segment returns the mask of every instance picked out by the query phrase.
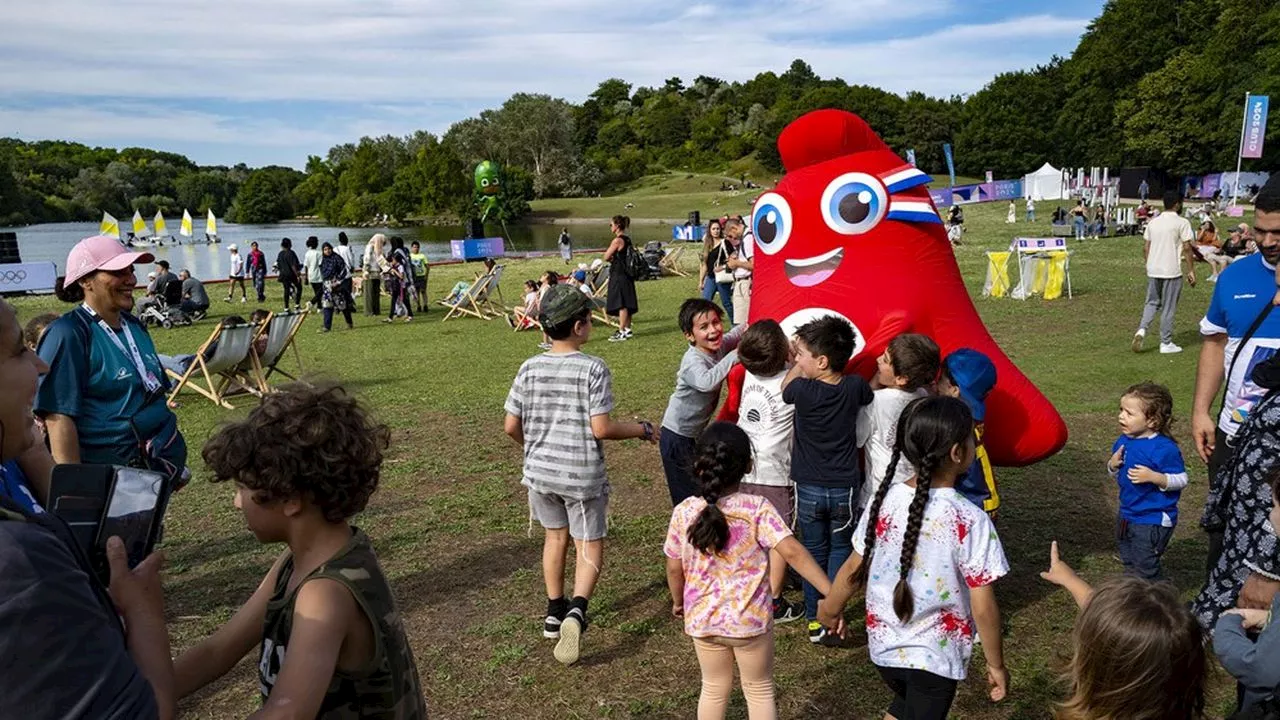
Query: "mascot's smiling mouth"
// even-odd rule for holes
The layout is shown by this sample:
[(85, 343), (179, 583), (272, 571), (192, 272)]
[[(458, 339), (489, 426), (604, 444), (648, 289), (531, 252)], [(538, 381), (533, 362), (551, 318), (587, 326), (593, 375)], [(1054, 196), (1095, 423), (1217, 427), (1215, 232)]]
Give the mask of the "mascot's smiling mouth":
[(785, 272), (790, 282), (798, 287), (813, 287), (823, 282), (832, 276), (842, 261), (844, 248), (837, 248), (822, 255), (809, 258), (797, 259), (787, 259), (784, 263)]

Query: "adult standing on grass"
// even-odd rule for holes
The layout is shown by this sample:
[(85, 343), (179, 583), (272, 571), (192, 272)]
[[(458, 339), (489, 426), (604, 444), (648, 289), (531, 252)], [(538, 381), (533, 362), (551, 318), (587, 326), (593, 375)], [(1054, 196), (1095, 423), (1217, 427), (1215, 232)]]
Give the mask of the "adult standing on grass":
[[(407, 317), (407, 321), (413, 318), (413, 304), (416, 297), (416, 275), (413, 268), (411, 256), (401, 237), (394, 235), (391, 239), (391, 253), (397, 260), (396, 264), (400, 269), (402, 276), (400, 284), (400, 302), (403, 308), (403, 312)], [(393, 297), (393, 307), (396, 301)]]
[(1164, 212), (1148, 223), (1144, 231), (1144, 256), (1148, 281), (1145, 305), (1139, 327), (1134, 336), (1131, 346), (1134, 352), (1141, 352), (1147, 329), (1159, 310), (1161, 318), (1159, 350), (1161, 354), (1181, 353), (1182, 348), (1173, 343), (1173, 324), (1183, 280), (1181, 263), (1184, 258), (1187, 263), (1186, 282), (1193, 287), (1196, 283), (1192, 245), (1195, 236), (1189, 222), (1180, 215), (1182, 200), (1177, 191), (1167, 191), (1163, 199)]
[(286, 237), (281, 240), (281, 249), (277, 255), (276, 264), (279, 280), (282, 285), (284, 297), (284, 308), (286, 312), (290, 309), (291, 299), (293, 306), (300, 309), (302, 292), (301, 279), (301, 264), (296, 254), (292, 249), (292, 244), (290, 238)]
[(632, 318), (638, 311), (638, 303), (634, 279), (627, 266), (626, 257), (632, 245), (630, 237), (626, 234), (630, 221), (630, 217), (618, 215), (611, 218), (611, 227), (614, 237), (603, 257), (604, 262), (611, 262), (606, 307), (607, 315), (619, 317), (619, 329), (609, 338), (609, 342), (619, 342), (628, 340), (633, 337), (632, 328)]
[(334, 312), (338, 311), (342, 313), (348, 329), (353, 329), (351, 307), (353, 303), (350, 291), (351, 287), (351, 271), (343, 258), (336, 253), (332, 245), (326, 242), (322, 248), (321, 273), (324, 286), (322, 300), (323, 332), (327, 333), (331, 329)]
[(699, 284), (703, 300), (712, 300), (718, 293), (722, 305), (731, 323), (733, 318), (732, 273), (727, 267), (728, 250), (725, 246), (724, 225), (720, 219), (712, 219), (708, 224), (708, 229), (704, 238), (702, 260), (700, 265)]
[(338, 235), (338, 243), (333, 252), (343, 259), (349, 269), (353, 274), (356, 267), (349, 244), (349, 238), (345, 232), (340, 231)]
[[(6, 691), (0, 699), (0, 716), (8, 718), (99, 718), (105, 720), (150, 720), (175, 716), (173, 674), (159, 575), (160, 557), (153, 555), (130, 571), (121, 542), (108, 542), (107, 555), (111, 573), (110, 589), (101, 586), (67, 526), (54, 516), (32, 514), (8, 499), (0, 496), (0, 628), (0, 656), (5, 659)], [(9, 463), (36, 448), (39, 436), (30, 408), (35, 401), (40, 376), (49, 370), (45, 362), (22, 343), (22, 334), (13, 308), (0, 298), (0, 426), (0, 463)], [(113, 265), (139, 254), (129, 253), (114, 239), (102, 237), (121, 250)], [(32, 479), (34, 485), (48, 487), (48, 476)]]
[(377, 233), (369, 241), (366, 246), (363, 258), (363, 267), (365, 278), (363, 292), (366, 316), (380, 317), (381, 283), (383, 270), (385, 234)]
[(177, 479), (186, 470), (187, 446), (178, 428), (177, 418), (166, 402), (167, 380), (146, 327), (132, 314), (136, 281), (132, 264), (152, 260), (151, 254), (129, 252), (113, 238), (98, 236), (80, 241), (68, 255), (62, 299), (80, 304), (49, 326), (37, 349), (50, 371), (42, 380), (33, 410), (46, 421), (52, 454), (57, 463), (85, 463), (150, 467)]
[(429, 260), (426, 255), (421, 252), (421, 244), (417, 241), (413, 241), (410, 246), (409, 258), (413, 275), (413, 285), (418, 311), (425, 314), (429, 311), (429, 301), (427, 295), (427, 288), (430, 266)]
[(256, 292), (257, 302), (261, 303), (265, 302), (265, 281), (267, 269), (265, 254), (259, 248), (258, 243), (254, 240), (251, 244), (247, 265), (249, 274)]
[(1079, 199), (1070, 212), (1072, 219), (1074, 230), (1074, 236), (1076, 240), (1081, 241), (1085, 240), (1086, 234), (1087, 211), (1086, 211), (1083, 199)]
[(571, 263), (572, 255), (572, 240), (566, 226), (559, 236), (558, 243), (560, 254), (566, 265)]
[(230, 303), (233, 299), (234, 289), (238, 286), (242, 294), (241, 303), (245, 303), (247, 299), (247, 291), (245, 281), (244, 259), (239, 252), (237, 244), (230, 244), (228, 247), (230, 263), (228, 290), (228, 294), (225, 300)]
[(312, 290), (312, 297), (308, 304), (313, 308), (319, 308), (321, 304), (323, 288), (323, 279), (320, 272), (320, 264), (322, 257), (317, 236), (310, 236), (306, 241), (306, 251), (302, 262), (305, 273), (305, 278)]
[[(1237, 437), (1244, 422), (1255, 415), (1265, 390), (1255, 379), (1254, 370), (1280, 350), (1280, 313), (1273, 310), (1278, 299), (1276, 269), (1280, 262), (1280, 173), (1267, 182), (1255, 199), (1256, 215), (1254, 223), (1259, 252), (1232, 264), (1221, 273), (1209, 308), (1200, 325), (1204, 339), (1198, 363), (1191, 429), (1198, 453), (1208, 464), (1210, 486), (1201, 525), (1209, 535), (1208, 567), (1211, 579), (1224, 553), (1224, 539), (1233, 516), (1238, 520), (1240, 501), (1249, 498), (1225, 469), (1241, 449)], [(1277, 579), (1254, 571), (1244, 581), (1242, 596), (1254, 601), (1273, 594), (1280, 585)], [(1216, 422), (1209, 410), (1225, 379), (1227, 388)], [(1259, 458), (1243, 458), (1241, 463), (1257, 464)]]
[(727, 263), (733, 274), (732, 315), (731, 319), (734, 325), (741, 325), (747, 323), (752, 291), (752, 283), (754, 247), (754, 238), (740, 216), (727, 220), (725, 232), (727, 241), (734, 250)]

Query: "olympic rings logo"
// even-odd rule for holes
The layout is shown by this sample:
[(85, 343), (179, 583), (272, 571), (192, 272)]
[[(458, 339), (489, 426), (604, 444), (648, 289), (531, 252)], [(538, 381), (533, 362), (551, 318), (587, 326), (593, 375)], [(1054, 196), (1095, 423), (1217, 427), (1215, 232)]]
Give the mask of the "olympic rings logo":
[(8, 271), (0, 272), (0, 284), (15, 284), (23, 282), (27, 279), (27, 272), (24, 270), (17, 270), (15, 271)]

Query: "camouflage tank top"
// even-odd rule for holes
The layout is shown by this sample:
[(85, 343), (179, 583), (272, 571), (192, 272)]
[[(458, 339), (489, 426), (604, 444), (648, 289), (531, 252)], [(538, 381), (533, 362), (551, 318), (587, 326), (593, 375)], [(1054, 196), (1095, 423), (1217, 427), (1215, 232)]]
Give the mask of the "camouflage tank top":
[(415, 661), (393, 596), (367, 535), (354, 527), (352, 538), (345, 547), (301, 582), (290, 592), (288, 586), (294, 567), (292, 555), (282, 565), (266, 614), (258, 673), (260, 689), (264, 703), (272, 689), (286, 657), (298, 589), (310, 579), (324, 578), (339, 582), (346, 586), (373, 626), (375, 638), (375, 653), (368, 674), (350, 674), (336, 668), (317, 717), (323, 720), (425, 720), (427, 714)]

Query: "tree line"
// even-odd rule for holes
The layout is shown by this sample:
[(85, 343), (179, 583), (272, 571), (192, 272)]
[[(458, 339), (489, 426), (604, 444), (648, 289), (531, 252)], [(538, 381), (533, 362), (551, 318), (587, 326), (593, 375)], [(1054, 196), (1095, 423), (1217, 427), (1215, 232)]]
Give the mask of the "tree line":
[[(498, 107), (457, 122), (440, 137), (421, 131), (405, 137), (366, 137), (308, 158), (304, 173), (285, 167), (200, 167), (181, 155), (137, 148), (118, 151), (65, 142), (0, 140), (0, 224), (95, 218), (104, 210), (117, 214), (216, 210), (235, 222), (268, 222), (298, 215), (316, 215), (335, 224), (359, 224), (383, 215), (398, 219), (427, 216), (464, 217), (472, 212), (472, 168), (483, 159), (496, 160), (505, 169), (500, 219), (512, 221), (527, 213), (532, 198), (603, 194), (655, 171), (674, 170), (777, 176), (782, 170), (775, 143), (779, 131), (802, 113), (821, 108), (842, 108), (858, 113), (900, 154), (914, 148), (918, 164), (929, 173), (946, 173), (942, 144), (951, 142), (960, 174), (1017, 177), (1048, 161), (1061, 166), (1154, 166), (1179, 175), (1234, 168), (1245, 92), (1280, 95), (1280, 5), (1271, 0), (1110, 0), (1085, 32), (1073, 54), (1032, 69), (1002, 74), (972, 96), (940, 98), (913, 91), (903, 96), (838, 78), (822, 78), (799, 58), (783, 73), (765, 72), (742, 83), (701, 75), (688, 82), (675, 76), (657, 87), (634, 87), (623, 79), (607, 78), (580, 105), (542, 94), (518, 93)], [(1272, 169), (1280, 158), (1280, 143), (1269, 142), (1257, 169)], [(1268, 135), (1280, 142), (1279, 121)]]

